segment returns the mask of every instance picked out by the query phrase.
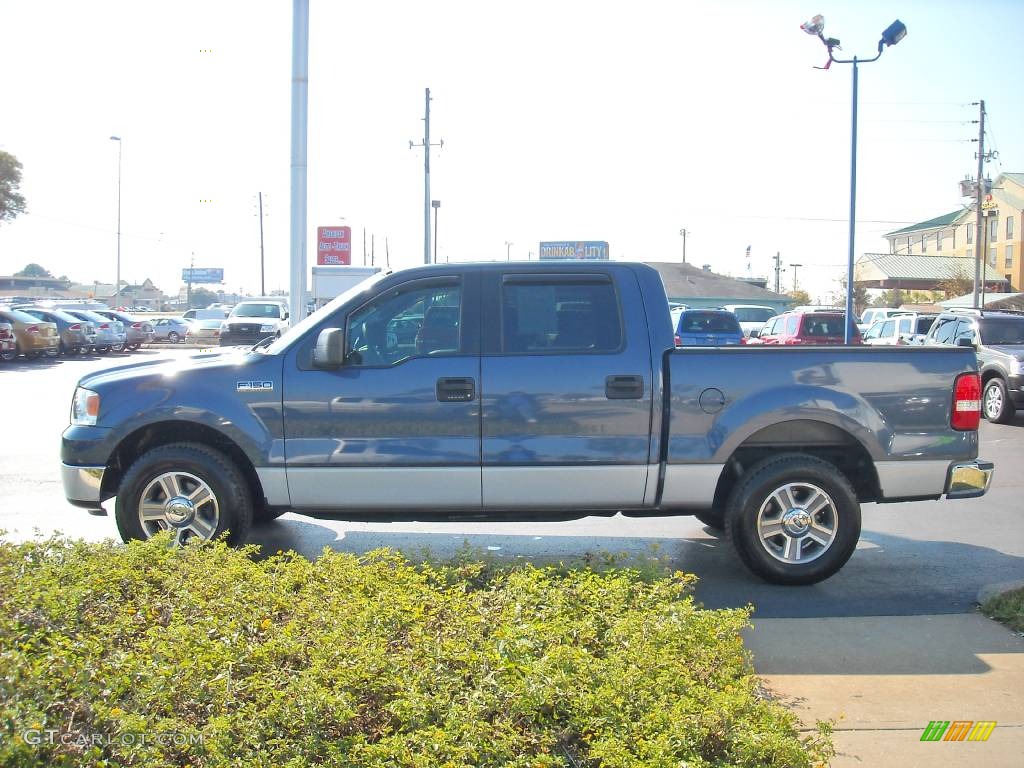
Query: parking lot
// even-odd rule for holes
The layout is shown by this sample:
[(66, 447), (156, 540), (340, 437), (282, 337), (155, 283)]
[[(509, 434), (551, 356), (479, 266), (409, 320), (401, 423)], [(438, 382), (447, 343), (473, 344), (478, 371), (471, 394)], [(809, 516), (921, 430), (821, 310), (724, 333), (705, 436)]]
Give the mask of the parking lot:
[[(754, 602), (759, 617), (898, 615), (970, 612), (979, 586), (1024, 578), (1024, 517), (1021, 500), (1024, 478), (1024, 412), (1008, 425), (981, 424), (981, 456), (996, 461), (994, 486), (983, 499), (865, 506), (863, 536), (857, 553), (839, 574), (813, 587), (776, 587), (755, 580), (739, 563), (728, 544), (690, 517), (624, 518), (591, 517), (571, 522), (520, 523), (480, 522), (368, 524), (318, 520), (291, 514), (252, 530), (249, 541), (271, 551), (290, 548), (312, 558), (325, 548), (359, 553), (378, 547), (396, 547), (413, 556), (447, 556), (466, 544), (497, 558), (526, 558), (537, 561), (575, 560), (605, 553), (658, 554), (679, 568), (699, 575), (698, 597), (710, 606), (736, 606)], [(92, 516), (65, 503), (58, 473), (59, 436), (67, 424), (70, 399), (76, 380), (87, 372), (114, 365), (160, 358), (185, 358), (192, 350), (144, 349), (129, 355), (24, 360), (0, 365), (0, 403), (3, 409), (4, 439), (0, 444), (0, 528), (13, 540), (59, 531), (92, 541), (118, 537), (113, 518)]]

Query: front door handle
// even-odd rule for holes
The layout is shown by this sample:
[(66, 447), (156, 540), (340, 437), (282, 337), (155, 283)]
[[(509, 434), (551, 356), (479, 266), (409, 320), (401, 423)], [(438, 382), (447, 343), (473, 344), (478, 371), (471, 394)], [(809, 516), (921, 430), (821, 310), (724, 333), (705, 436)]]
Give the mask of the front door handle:
[(643, 376), (639, 375), (614, 375), (606, 377), (606, 385), (605, 390), (607, 399), (642, 399), (644, 392), (644, 383)]
[(473, 378), (463, 377), (446, 377), (437, 380), (436, 389), (436, 399), (441, 402), (468, 402), (475, 399), (475, 382)]

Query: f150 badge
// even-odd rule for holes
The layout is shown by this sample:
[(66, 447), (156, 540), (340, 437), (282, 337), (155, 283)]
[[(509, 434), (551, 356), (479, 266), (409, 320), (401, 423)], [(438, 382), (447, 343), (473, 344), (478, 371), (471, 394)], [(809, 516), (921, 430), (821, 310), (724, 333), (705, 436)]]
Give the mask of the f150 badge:
[(272, 391), (274, 387), (273, 381), (239, 381), (236, 386), (237, 392), (259, 392)]

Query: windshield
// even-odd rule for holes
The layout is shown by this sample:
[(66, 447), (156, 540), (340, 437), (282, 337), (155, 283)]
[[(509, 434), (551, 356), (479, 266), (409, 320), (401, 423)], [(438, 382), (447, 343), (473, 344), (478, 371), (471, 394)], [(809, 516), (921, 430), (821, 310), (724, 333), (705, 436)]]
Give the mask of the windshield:
[(803, 323), (803, 335), (813, 337), (844, 336), (845, 328), (845, 317), (840, 315), (810, 314), (804, 316)]
[(362, 293), (367, 292), (383, 279), (391, 274), (391, 272), (379, 272), (352, 287), (290, 328), (271, 344), (265, 347), (261, 347), (257, 351), (268, 354), (277, 354), (284, 351), (297, 340), (347, 302)]
[(750, 307), (736, 307), (733, 312), (739, 322), (765, 322), (775, 316), (776, 312), (770, 308)]
[(5, 310), (0, 314), (0, 318), (4, 316), (22, 323), (26, 323), (33, 324), (39, 322), (39, 318), (24, 311), (18, 310)]
[(1019, 345), (1024, 344), (1024, 317), (1019, 318), (983, 318), (980, 322), (981, 340), (986, 345)]
[(231, 317), (266, 318), (279, 319), (283, 314), (283, 308), (280, 304), (274, 303), (244, 303), (235, 307), (231, 312)]
[(724, 312), (684, 312), (680, 318), (677, 332), (681, 334), (708, 333), (732, 333), (737, 334), (741, 332), (737, 319), (732, 313)]

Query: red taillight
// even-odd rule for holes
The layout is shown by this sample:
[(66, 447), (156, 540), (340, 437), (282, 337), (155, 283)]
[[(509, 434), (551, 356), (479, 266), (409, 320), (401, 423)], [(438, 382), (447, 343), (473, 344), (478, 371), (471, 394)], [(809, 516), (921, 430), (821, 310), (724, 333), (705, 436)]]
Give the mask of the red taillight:
[(800, 345), (804, 343), (802, 339), (798, 337), (791, 337), (784, 339), (782, 343), (785, 345)]
[(674, 342), (675, 346), (681, 346), (681, 339), (679, 335), (675, 334), (674, 338)]
[(741, 336), (740, 341), (739, 340), (740, 345), (745, 345), (748, 343), (748, 339), (744, 336)]
[(80, 331), (82, 330), (81, 325), (80, 323), (74, 323), (69, 326), (69, 330), (72, 331)]
[(26, 327), (26, 332), (31, 334), (35, 334), (39, 333), (39, 327), (36, 325), (30, 325)]
[(138, 322), (135, 322), (131, 324), (132, 329), (141, 330), (142, 328), (142, 323)]
[(101, 323), (99, 326), (100, 329), (105, 330), (109, 330), (110, 328), (110, 324), (108, 323)]
[(953, 429), (964, 431), (969, 431), (978, 429), (980, 421), (981, 409), (981, 396), (982, 392), (980, 377), (978, 373), (966, 373), (958, 376), (955, 380), (950, 424)]

